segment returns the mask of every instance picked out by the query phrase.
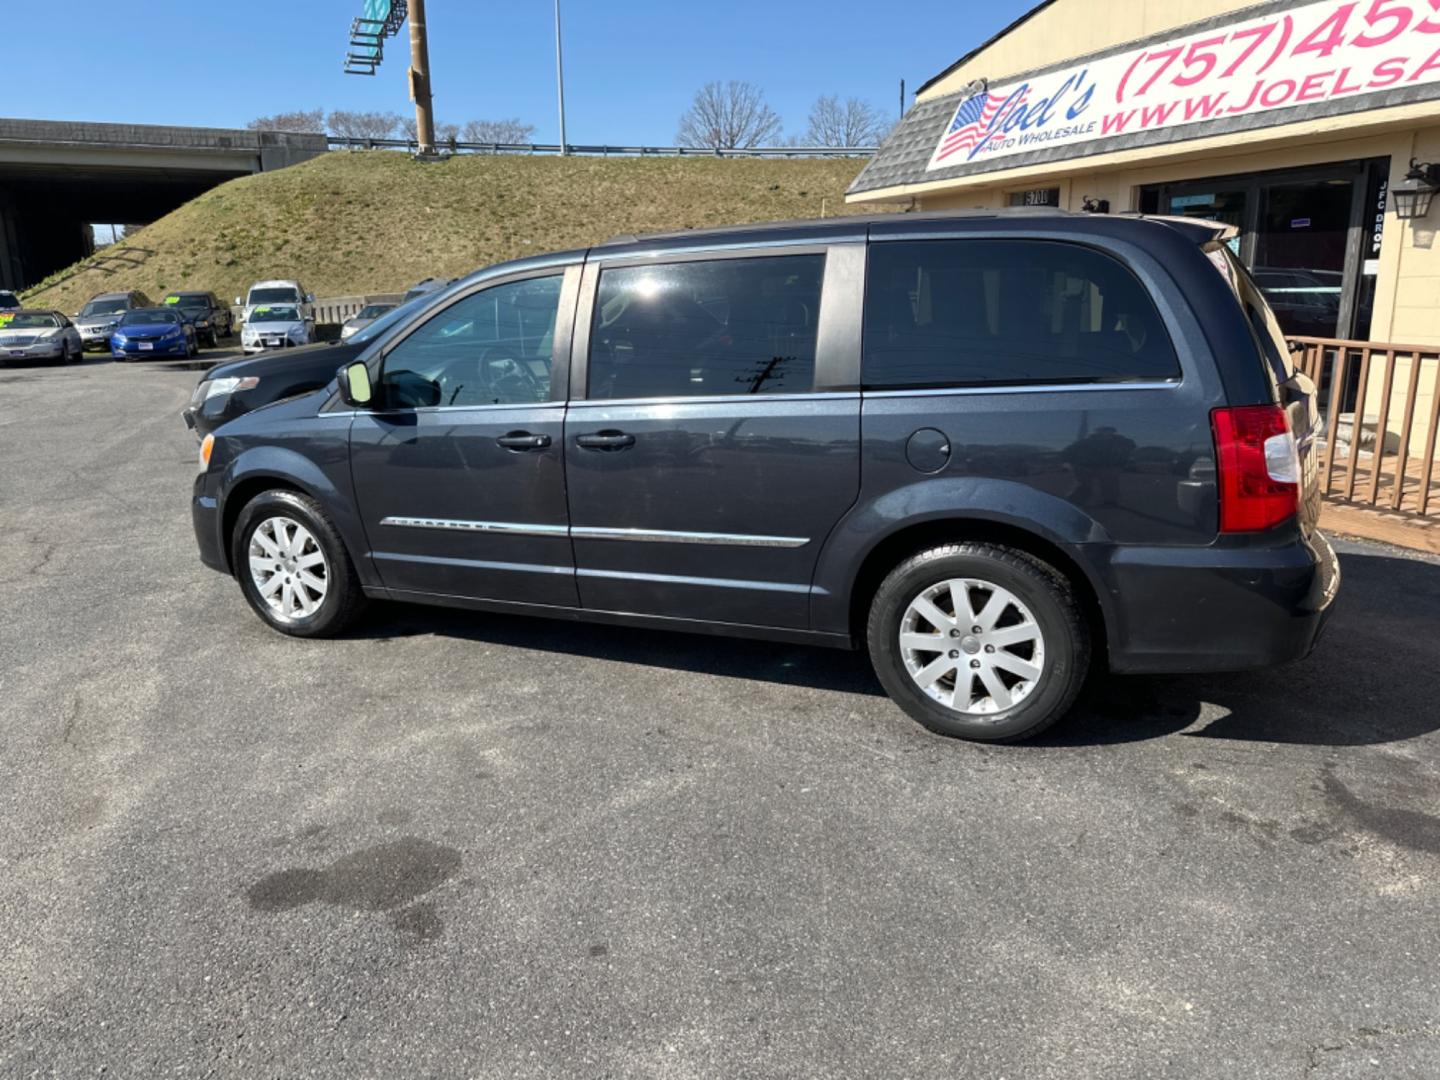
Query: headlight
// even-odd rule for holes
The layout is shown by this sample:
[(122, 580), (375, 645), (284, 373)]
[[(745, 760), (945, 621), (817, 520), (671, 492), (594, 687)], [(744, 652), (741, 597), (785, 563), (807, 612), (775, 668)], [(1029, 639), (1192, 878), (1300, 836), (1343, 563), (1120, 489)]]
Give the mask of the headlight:
[(260, 381), (258, 377), (230, 377), (213, 379), (201, 384), (204, 391), (203, 396), (198, 395), (201, 403), (213, 397), (229, 395), (239, 391), (251, 389), (257, 386)]

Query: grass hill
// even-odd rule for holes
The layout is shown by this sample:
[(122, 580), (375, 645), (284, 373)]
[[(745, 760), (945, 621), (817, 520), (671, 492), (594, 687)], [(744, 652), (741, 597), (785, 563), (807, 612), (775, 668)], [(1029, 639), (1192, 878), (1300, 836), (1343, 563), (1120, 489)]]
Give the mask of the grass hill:
[(318, 296), (401, 291), (427, 276), (454, 276), (497, 261), (557, 249), (587, 246), (616, 234), (847, 213), (842, 193), (862, 165), (858, 159), (816, 160), (463, 156), (421, 164), (398, 152), (334, 152), (298, 166), (230, 181), (24, 293), (25, 301), (72, 312), (97, 292), (139, 288), (155, 299), (170, 289), (210, 289), (227, 301), (261, 278), (296, 278)]

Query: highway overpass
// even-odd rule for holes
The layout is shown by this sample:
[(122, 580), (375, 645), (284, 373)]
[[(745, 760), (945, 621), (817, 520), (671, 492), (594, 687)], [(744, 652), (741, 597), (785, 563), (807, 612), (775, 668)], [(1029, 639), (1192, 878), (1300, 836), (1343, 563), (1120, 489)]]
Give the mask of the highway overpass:
[(234, 177), (282, 168), (326, 152), (326, 136), (227, 129), (0, 119), (0, 288), (21, 289), (90, 254), (89, 222), (141, 224), (154, 220), (199, 194)]

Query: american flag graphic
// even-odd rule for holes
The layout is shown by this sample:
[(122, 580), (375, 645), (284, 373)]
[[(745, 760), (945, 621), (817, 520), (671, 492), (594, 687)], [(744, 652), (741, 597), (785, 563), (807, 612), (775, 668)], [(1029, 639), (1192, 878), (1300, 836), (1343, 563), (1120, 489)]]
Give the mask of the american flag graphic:
[(974, 151), (999, 135), (999, 131), (990, 131), (989, 127), (999, 109), (1008, 98), (1004, 95), (981, 92), (965, 100), (960, 106), (936, 153), (932, 164), (937, 164), (963, 151), (973, 151), (967, 156), (974, 157)]

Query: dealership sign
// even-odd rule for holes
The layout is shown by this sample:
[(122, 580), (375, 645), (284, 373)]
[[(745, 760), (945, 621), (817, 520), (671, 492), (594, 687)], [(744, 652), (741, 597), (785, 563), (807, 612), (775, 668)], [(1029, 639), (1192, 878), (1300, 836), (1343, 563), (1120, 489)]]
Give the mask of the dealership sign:
[(984, 89), (962, 99), (930, 159), (927, 170), (977, 163), (1040, 150), (1072, 149), (1079, 154), (1097, 140), (1167, 131), (1186, 125), (1226, 119), (1440, 81), (1440, 0), (1321, 0), (1248, 20), (1157, 42), (1061, 70)]

